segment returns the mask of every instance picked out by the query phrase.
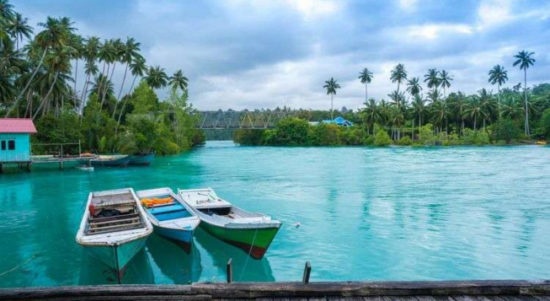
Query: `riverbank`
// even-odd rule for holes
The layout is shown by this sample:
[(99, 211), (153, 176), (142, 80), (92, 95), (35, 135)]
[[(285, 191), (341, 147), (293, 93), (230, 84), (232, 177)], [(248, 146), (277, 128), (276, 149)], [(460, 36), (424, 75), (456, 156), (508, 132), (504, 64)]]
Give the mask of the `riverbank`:
[(361, 126), (356, 125), (346, 127), (333, 124), (312, 124), (303, 119), (295, 118), (288, 118), (280, 121), (274, 129), (241, 129), (236, 131), (233, 138), (234, 142), (241, 145), (262, 146), (357, 146), (361, 145), (370, 146), (387, 146), (391, 145), (410, 146), (472, 146), (495, 145), (503, 146), (508, 145), (519, 145), (546, 144), (545, 139), (539, 142), (521, 134), (513, 128), (513, 123), (504, 120), (496, 123), (492, 127), (475, 130), (467, 128), (461, 129), (459, 134), (439, 129), (435, 129), (430, 123), (417, 128), (413, 128), (401, 131), (392, 128), (388, 129), (377, 126), (370, 132)]

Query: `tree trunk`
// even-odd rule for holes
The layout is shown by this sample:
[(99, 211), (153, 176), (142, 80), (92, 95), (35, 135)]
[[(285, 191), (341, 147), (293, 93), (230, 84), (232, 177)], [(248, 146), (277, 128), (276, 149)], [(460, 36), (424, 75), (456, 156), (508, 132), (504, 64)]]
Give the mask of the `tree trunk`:
[(330, 112), (331, 120), (333, 120), (333, 96), (335, 95), (331, 94), (331, 107)]
[(477, 119), (477, 115), (475, 115), (474, 118), (474, 132), (477, 128), (476, 127)]
[(368, 101), (368, 90), (367, 86), (368, 86), (365, 82), (365, 103), (369, 102)]
[(32, 74), (30, 79), (28, 81), (25, 86), (19, 93), (15, 99), (13, 105), (7, 111), (4, 117), (8, 117), (11, 111), (17, 104), (20, 98), (30, 85), (43, 63), (44, 58), (47, 52), (48, 48), (46, 47), (43, 52), (38, 65)]
[[(125, 110), (126, 105), (128, 100), (128, 98), (126, 98), (123, 103), (123, 105), (119, 114), (116, 128), (115, 129), (116, 134), (118, 131), (119, 125), (120, 127), (121, 117), (122, 115)], [(132, 84), (129, 91), (131, 92), (134, 86), (135, 82), (137, 78), (137, 76), (134, 76), (134, 78), (132, 82)]]
[(524, 69), (524, 93), (525, 111), (525, 133), (528, 137), (530, 134), (529, 126), (528, 113), (528, 105), (527, 94), (526, 77), (526, 73), (527, 69)]
[(128, 67), (128, 63), (127, 62), (125, 69), (123, 79), (117, 98), (117, 103), (115, 105), (115, 110), (114, 108), (112, 116), (113, 120), (115, 118), (115, 114), (118, 104), (118, 103), (120, 100), (121, 95), (125, 82), (125, 81), (127, 74)]
[[(54, 79), (54, 80), (49, 89), (46, 95), (40, 102), (40, 104), (35, 113), (33, 114), (32, 119), (34, 120), (40, 111), (44, 106), (46, 101), (49, 97), (53, 89), (58, 77), (58, 73), (56, 73)], [(46, 110), (43, 110), (43, 114), (45, 111)]]
[(464, 133), (464, 119), (462, 116), (461, 121), (461, 135), (465, 134)]
[(76, 102), (77, 96), (76, 98), (77, 92), (76, 88), (77, 86), (78, 67), (78, 63), (79, 61), (77, 57), (75, 65), (74, 86), (73, 88), (74, 92), (74, 96), (73, 96)]

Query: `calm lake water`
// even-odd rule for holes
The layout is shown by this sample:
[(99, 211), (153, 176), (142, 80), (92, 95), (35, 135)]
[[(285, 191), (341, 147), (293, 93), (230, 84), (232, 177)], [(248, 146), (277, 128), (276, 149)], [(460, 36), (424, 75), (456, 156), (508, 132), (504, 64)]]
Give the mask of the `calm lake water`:
[(173, 188), (212, 187), (223, 197), (243, 208), (268, 214), (282, 221), (283, 226), (264, 258), (259, 261), (251, 259), (242, 251), (198, 231), (192, 253), (187, 255), (177, 246), (155, 235), (151, 236), (145, 249), (129, 264), (123, 283), (184, 283), (200, 281), (224, 281), (226, 260), (233, 257), (235, 281), (289, 281), (301, 279), (304, 264), (308, 259), (312, 265), (311, 280), (429, 280), (452, 279), (550, 279), (550, 148), (532, 146), (502, 147), (406, 148), (377, 148), (353, 147), (329, 148), (239, 147), (230, 142), (208, 142), (205, 146), (179, 156), (158, 158), (150, 168), (97, 169), (93, 172), (71, 170), (38, 172), (0, 175), (0, 287), (115, 283), (114, 274), (87, 255), (74, 239), (89, 191), (128, 187), (142, 189), (166, 186)]

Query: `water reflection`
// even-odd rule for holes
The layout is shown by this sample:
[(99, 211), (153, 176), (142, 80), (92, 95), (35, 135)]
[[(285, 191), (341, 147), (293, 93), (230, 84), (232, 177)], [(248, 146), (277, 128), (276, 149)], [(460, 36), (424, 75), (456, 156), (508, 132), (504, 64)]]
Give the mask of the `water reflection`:
[[(114, 271), (104, 264), (100, 262), (83, 249), (82, 252), (82, 258), (80, 269), (80, 275), (78, 283), (82, 285), (118, 284), (116, 275)], [(144, 250), (140, 250), (128, 264), (122, 281), (123, 284), (148, 284), (155, 283), (155, 278), (149, 258)]]
[(208, 253), (212, 257), (213, 263), (219, 274), (225, 275), (227, 263), (229, 259), (232, 259), (233, 269), (233, 280), (237, 282), (255, 281), (262, 282), (267, 282), (275, 280), (270, 264), (266, 257), (259, 260), (254, 259), (241, 250), (217, 239), (204, 231), (200, 228), (198, 228), (195, 233), (195, 239)]
[(149, 239), (147, 243), (147, 248), (154, 262), (159, 268), (163, 274), (176, 284), (186, 284), (199, 281), (202, 270), (200, 253), (194, 243), (193, 245), (192, 243), (191, 252), (188, 254), (179, 246), (172, 242), (155, 234), (153, 234)]

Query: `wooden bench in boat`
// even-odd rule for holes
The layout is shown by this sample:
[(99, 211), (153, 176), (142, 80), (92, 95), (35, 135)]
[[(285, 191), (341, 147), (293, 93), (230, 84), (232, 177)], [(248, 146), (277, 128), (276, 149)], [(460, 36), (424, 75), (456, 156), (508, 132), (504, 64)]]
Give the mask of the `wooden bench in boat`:
[(116, 210), (121, 212), (122, 214), (104, 217), (100, 216), (93, 217), (89, 217), (86, 232), (87, 235), (102, 234), (121, 231), (134, 229), (143, 227), (143, 222), (138, 210), (137, 205), (131, 194), (125, 193), (126, 194), (108, 195), (92, 198), (91, 203), (97, 212), (111, 209)]

